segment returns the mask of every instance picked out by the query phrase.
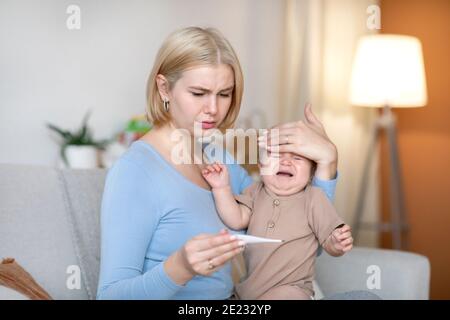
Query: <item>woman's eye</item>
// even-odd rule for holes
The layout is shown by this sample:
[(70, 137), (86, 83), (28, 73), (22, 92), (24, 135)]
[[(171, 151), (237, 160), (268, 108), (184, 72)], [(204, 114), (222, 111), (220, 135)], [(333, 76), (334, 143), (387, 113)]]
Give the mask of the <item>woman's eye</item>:
[(193, 95), (194, 96), (203, 96), (204, 94), (205, 93), (191, 92)]
[(294, 157), (295, 160), (302, 160), (302, 158), (300, 157)]
[(220, 94), (221, 97), (230, 97), (230, 94)]

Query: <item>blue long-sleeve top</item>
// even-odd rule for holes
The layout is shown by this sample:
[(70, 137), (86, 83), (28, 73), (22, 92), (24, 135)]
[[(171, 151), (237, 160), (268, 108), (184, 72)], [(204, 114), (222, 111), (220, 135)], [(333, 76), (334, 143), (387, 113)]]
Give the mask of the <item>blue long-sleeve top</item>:
[[(161, 156), (151, 145), (139, 140), (133, 143), (123, 156), (119, 158), (108, 172), (103, 195), (101, 210), (101, 252), (100, 275), (96, 299), (227, 299), (232, 294), (233, 286), (230, 262), (209, 277), (196, 276), (184, 285), (178, 285), (168, 276), (163, 267), (165, 260), (184, 245), (186, 241), (201, 233), (215, 234), (226, 227), (217, 214), (212, 193), (188, 180)], [(239, 194), (254, 182), (245, 170), (239, 164), (227, 164), (230, 176), (231, 186), (234, 194)], [(321, 188), (331, 200), (334, 196), (336, 180), (325, 181), (314, 179), (313, 184)], [(232, 156), (225, 152), (226, 162), (229, 163)]]

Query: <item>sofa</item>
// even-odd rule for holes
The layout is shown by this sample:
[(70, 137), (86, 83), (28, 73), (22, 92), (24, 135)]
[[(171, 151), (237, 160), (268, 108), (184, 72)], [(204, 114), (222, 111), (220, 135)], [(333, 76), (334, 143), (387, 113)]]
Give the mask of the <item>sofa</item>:
[[(106, 172), (106, 169), (78, 170), (11, 164), (0, 164), (0, 258), (13, 257), (55, 299), (95, 299), (97, 286), (100, 257), (100, 231), (99, 226), (101, 201)], [(316, 264), (316, 297), (331, 297), (339, 293), (360, 290), (371, 292), (384, 299), (429, 299), (430, 268), (428, 258), (415, 253), (369, 248), (355, 247), (351, 252), (340, 258), (331, 257), (324, 252), (318, 256)], [(0, 286), (0, 299), (21, 299), (25, 297), (10, 289)]]

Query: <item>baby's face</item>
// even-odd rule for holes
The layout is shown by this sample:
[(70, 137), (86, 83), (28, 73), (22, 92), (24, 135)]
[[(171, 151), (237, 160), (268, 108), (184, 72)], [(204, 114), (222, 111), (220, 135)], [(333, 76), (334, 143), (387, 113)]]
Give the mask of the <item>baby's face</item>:
[(280, 153), (279, 158), (272, 155), (266, 158), (265, 163), (260, 165), (260, 170), (265, 173), (261, 177), (266, 187), (271, 191), (278, 195), (283, 196), (291, 195), (301, 191), (304, 189), (310, 180), (313, 163), (311, 160), (291, 153)]

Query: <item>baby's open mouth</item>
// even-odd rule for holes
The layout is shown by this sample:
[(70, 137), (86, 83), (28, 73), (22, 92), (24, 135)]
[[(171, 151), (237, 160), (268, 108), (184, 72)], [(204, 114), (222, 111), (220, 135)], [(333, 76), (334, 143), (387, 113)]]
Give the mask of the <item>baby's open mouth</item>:
[(292, 173), (285, 171), (278, 171), (276, 175), (279, 176), (292, 177), (293, 175)]

